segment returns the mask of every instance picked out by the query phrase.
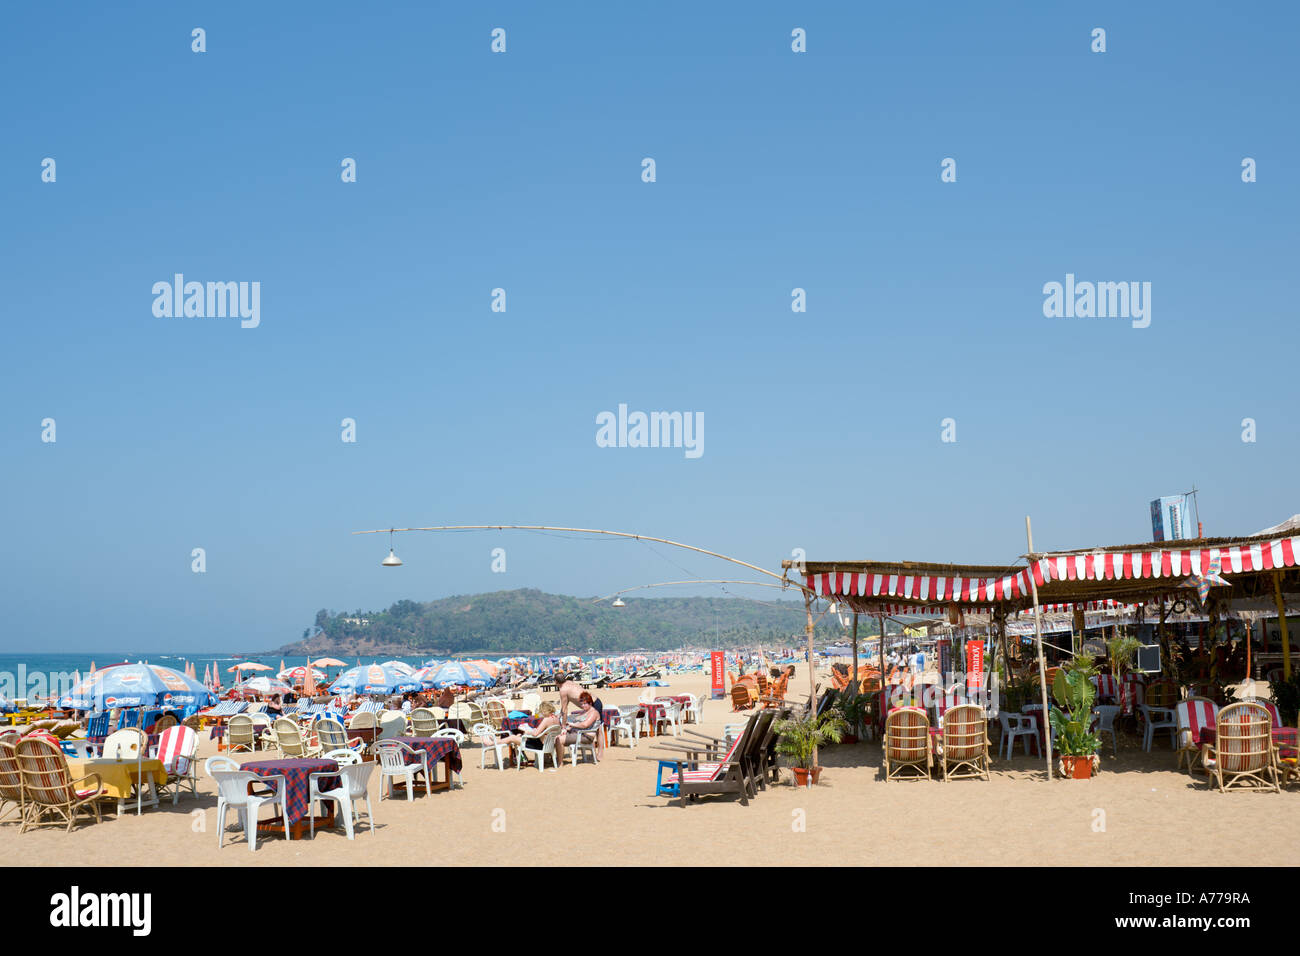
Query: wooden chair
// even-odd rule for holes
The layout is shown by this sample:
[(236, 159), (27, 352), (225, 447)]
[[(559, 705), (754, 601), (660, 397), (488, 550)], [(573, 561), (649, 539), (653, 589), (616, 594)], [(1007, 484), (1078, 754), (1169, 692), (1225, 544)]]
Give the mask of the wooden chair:
[(891, 779), (903, 779), (910, 775), (925, 779), (929, 778), (932, 765), (932, 755), (929, 736), (930, 724), (926, 711), (918, 707), (902, 707), (891, 712), (886, 716), (884, 738), (884, 764), (887, 781)]
[(1267, 709), (1255, 703), (1241, 703), (1223, 708), (1219, 713), (1214, 744), (1203, 745), (1202, 760), (1206, 768), (1215, 779), (1222, 793), (1230, 789), (1261, 789), (1273, 792), (1279, 792), (1275, 751), (1272, 740), (1272, 721)]
[(42, 738), (25, 737), (15, 745), (15, 755), (19, 767), (26, 804), (21, 833), (30, 827), (41, 825), (42, 818), (48, 815), (55, 818), (54, 823), (65, 822), (68, 833), (74, 828), (78, 812), (93, 813), (97, 823), (101, 820), (101, 799), (105, 793), (99, 775), (93, 773), (73, 780), (65, 754), (56, 745)]
[[(769, 721), (774, 715), (771, 710), (751, 715), (744, 729), (725, 752), (719, 753), (706, 743), (695, 745), (696, 755), (682, 752), (692, 745), (666, 745), (660, 748), (668, 752), (668, 756), (644, 757), (636, 758), (659, 761), (661, 776), (656, 787), (657, 794), (675, 788), (682, 807), (704, 795), (737, 793), (742, 806), (747, 806), (755, 784), (750, 775), (758, 721), (765, 716)], [(670, 768), (672, 772), (663, 778), (662, 771)]]
[(750, 695), (748, 688), (743, 684), (737, 683), (733, 683), (730, 691), (733, 705), (733, 711), (747, 710), (754, 707), (754, 702)]
[(982, 708), (972, 704), (959, 704), (944, 710), (941, 727), (942, 731), (939, 744), (940, 764), (944, 781), (963, 778), (978, 777), (989, 780), (989, 742), (985, 718)]

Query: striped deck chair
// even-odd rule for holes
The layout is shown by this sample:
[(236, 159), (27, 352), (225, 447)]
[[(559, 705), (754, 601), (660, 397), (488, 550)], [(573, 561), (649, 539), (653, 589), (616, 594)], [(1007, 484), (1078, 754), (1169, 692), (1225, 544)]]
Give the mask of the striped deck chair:
[(1121, 682), (1119, 702), (1121, 707), (1121, 714), (1125, 716), (1131, 716), (1136, 713), (1138, 703), (1141, 699), (1143, 684), (1142, 678), (1138, 675), (1132, 674), (1125, 674)]
[(1266, 709), (1255, 703), (1239, 703), (1221, 709), (1216, 724), (1216, 738), (1213, 745), (1205, 745), (1201, 759), (1217, 782), (1221, 793), (1231, 789), (1260, 789), (1272, 792), (1279, 792), (1276, 761), (1271, 732), (1271, 718)]
[(46, 815), (56, 818), (53, 823), (65, 822), (68, 833), (74, 828), (78, 812), (93, 813), (97, 823), (101, 820), (101, 802), (104, 792), (99, 776), (92, 774), (73, 780), (66, 757), (56, 745), (46, 740), (28, 736), (19, 741), (15, 748), (26, 804), (21, 832), (38, 825)]
[(891, 779), (904, 779), (908, 774), (925, 779), (929, 779), (932, 760), (930, 741), (930, 724), (928, 716), (924, 709), (917, 707), (903, 707), (896, 709), (887, 715), (885, 723), (884, 746), (884, 765), (887, 781)]
[(1097, 702), (1115, 703), (1119, 701), (1119, 689), (1118, 682), (1112, 674), (1100, 674), (1093, 679), (1097, 694)]
[(316, 733), (321, 751), (326, 753), (342, 749), (360, 752), (364, 746), (364, 740), (360, 737), (348, 738), (344, 727), (338, 720), (331, 718), (321, 718), (314, 722), (312, 730)]
[(977, 776), (989, 781), (989, 743), (985, 718), (982, 708), (972, 704), (959, 704), (949, 708), (944, 712), (941, 725), (942, 731), (939, 742), (940, 764), (944, 781)]
[[(737, 736), (725, 752), (714, 751), (708, 744), (686, 745), (672, 744), (659, 747), (671, 756), (640, 756), (636, 759), (655, 760), (660, 763), (659, 776), (656, 785), (656, 793), (670, 792), (675, 788), (682, 807), (704, 795), (737, 793), (742, 806), (747, 806), (755, 784), (751, 776), (752, 758), (760, 733), (759, 722), (770, 722), (775, 716), (774, 711), (769, 710), (751, 715), (741, 734)], [(707, 756), (715, 756), (721, 759), (707, 760), (681, 752), (689, 749)], [(672, 772), (663, 777), (663, 770), (672, 767)], [(764, 723), (761, 733), (765, 734), (769, 723)]]
[(1206, 698), (1195, 697), (1179, 702), (1175, 707), (1177, 767), (1181, 769), (1186, 759), (1188, 772), (1193, 773), (1199, 760), (1201, 752), (1201, 732), (1206, 729), (1213, 728), (1218, 718), (1219, 708), (1213, 701)]
[(174, 806), (178, 801), (181, 788), (187, 786), (197, 800), (196, 754), (198, 743), (197, 734), (189, 727), (179, 725), (166, 728), (160, 736), (157, 757), (162, 763), (167, 775), (161, 789), (171, 790)]
[(4, 819), (10, 812), (16, 810), (19, 822), (23, 819), (25, 808), (25, 799), (23, 790), (21, 773), (15, 751), (15, 746), (19, 738), (15, 735), (5, 735), (0, 741), (0, 820)]

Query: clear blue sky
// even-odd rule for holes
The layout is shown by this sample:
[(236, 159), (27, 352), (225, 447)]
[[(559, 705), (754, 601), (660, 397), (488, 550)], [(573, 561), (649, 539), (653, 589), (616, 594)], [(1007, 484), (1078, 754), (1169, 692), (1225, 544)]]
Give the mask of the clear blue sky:
[[(1023, 516), (1032, 514), (1040, 549), (1149, 540), (1148, 500), (1198, 485), (1207, 534), (1247, 534), (1298, 512), (1296, 390), (1296, 5), (1110, 4), (658, 4), (167, 5), (11, 9), (0, 42), (4, 149), (0, 151), (4, 289), (0, 577), (7, 615), (0, 650), (268, 648), (297, 637), (319, 607), (375, 609), (396, 601), (526, 586), (584, 595), (683, 576), (730, 577), (733, 569), (686, 552), (518, 533), (399, 537), (400, 572), (379, 567), (388, 542), (349, 531), (406, 524), (537, 523), (635, 530), (699, 544), (774, 568), (798, 546), (814, 559), (890, 558), (1011, 563), (1024, 549)], [(261, 282), (261, 327), (241, 330), (237, 320), (155, 318), (151, 285), (179, 272), (194, 280)], [(679, 449), (597, 448), (595, 415), (618, 406), (704, 413), (705, 455), (689, 461)], [(1042, 286), (1069, 273), (1096, 281), (1151, 281), (1152, 321), (1044, 318)], [(508, 573), (490, 572), (494, 546), (507, 547)], [(957, 159), (957, 183), (940, 183), (942, 158)], [(1090, 52), (1090, 30), (1107, 29), (1107, 53)], [(489, 51), (492, 28), (507, 29), (507, 53)], [(357, 159), (358, 182), (340, 182), (342, 158)], [(206, 548), (207, 573), (190, 573), (192, 548)], [(790, 311), (792, 288), (807, 289), (807, 314)], [(191, 28), (207, 30), (207, 53), (191, 53)], [(792, 28), (807, 30), (808, 53), (791, 53)], [(507, 313), (489, 311), (494, 287), (507, 289)], [(1258, 161), (1258, 183), (1240, 181), (1245, 156)], [(642, 157), (657, 160), (657, 183), (641, 182)], [(357, 443), (340, 441), (342, 418), (357, 420)], [(57, 160), (57, 182), (41, 183), (42, 158)], [(939, 441), (943, 418), (957, 420), (957, 442)], [(1258, 441), (1240, 441), (1244, 417), (1257, 420)], [(57, 420), (57, 443), (40, 441), (45, 417)]]

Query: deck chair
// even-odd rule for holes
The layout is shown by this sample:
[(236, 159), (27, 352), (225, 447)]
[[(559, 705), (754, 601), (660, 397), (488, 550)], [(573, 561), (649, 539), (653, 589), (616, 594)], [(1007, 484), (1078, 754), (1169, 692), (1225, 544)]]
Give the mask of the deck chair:
[(101, 799), (105, 793), (99, 775), (93, 773), (77, 779), (72, 778), (67, 759), (58, 746), (47, 740), (28, 736), (22, 739), (15, 745), (15, 754), (21, 776), (26, 805), (20, 832), (39, 825), (44, 817), (51, 816), (54, 824), (65, 823), (67, 832), (73, 831), (78, 813), (92, 813), (97, 823), (101, 820)]
[(244, 751), (251, 752), (255, 750), (258, 739), (251, 716), (244, 714), (238, 714), (229, 718), (226, 730), (228, 752)]
[(885, 723), (884, 746), (884, 765), (887, 781), (893, 779), (905, 779), (908, 775), (929, 780), (932, 763), (932, 756), (929, 737), (930, 721), (924, 709), (917, 707), (901, 707), (888, 714)]
[(416, 708), (411, 711), (409, 718), (412, 736), (425, 737), (431, 737), (438, 730), (440, 723), (430, 708)]
[(197, 734), (189, 727), (174, 725), (162, 731), (159, 741), (157, 758), (162, 762), (167, 777), (160, 790), (171, 790), (173, 806), (177, 804), (181, 788), (187, 787), (197, 800), (196, 754), (198, 745)]
[(748, 688), (743, 684), (733, 683), (730, 692), (734, 711), (748, 710), (754, 706), (754, 702), (750, 695)]
[(1240, 703), (1223, 708), (1218, 714), (1215, 743), (1202, 746), (1202, 761), (1222, 792), (1232, 789), (1259, 789), (1278, 793), (1277, 768), (1271, 731), (1272, 725), (1271, 717), (1265, 708), (1256, 703)]
[[(674, 788), (682, 807), (704, 795), (737, 793), (742, 806), (747, 806), (751, 795), (753, 782), (749, 773), (757, 735), (755, 731), (760, 716), (766, 715), (770, 721), (773, 712), (752, 715), (740, 735), (736, 737), (727, 751), (720, 754), (704, 753), (703, 758), (680, 754), (683, 745), (661, 748), (673, 756), (641, 757), (636, 759), (653, 759), (661, 763), (655, 792), (662, 793)], [(662, 770), (672, 767), (672, 772), (665, 777)]]
[(0, 820), (4, 819), (10, 812), (17, 811), (17, 819), (20, 823), (24, 817), (25, 799), (22, 783), (22, 777), (16, 755), (15, 746), (19, 738), (15, 735), (6, 735), (0, 742)]
[(1186, 760), (1188, 773), (1193, 773), (1201, 755), (1201, 731), (1215, 727), (1219, 711), (1217, 704), (1208, 698), (1194, 697), (1177, 703), (1175, 710), (1176, 737), (1175, 735), (1177, 766), (1180, 770)]
[(322, 748), (319, 743), (313, 744), (304, 742), (301, 729), (295, 722), (288, 718), (280, 717), (274, 723), (273, 728), (278, 749), (288, 758), (305, 758), (319, 756), (322, 752)]
[(947, 708), (943, 713), (939, 743), (939, 761), (944, 781), (963, 778), (978, 777), (989, 780), (989, 742), (985, 717), (982, 708), (973, 704), (960, 704)]

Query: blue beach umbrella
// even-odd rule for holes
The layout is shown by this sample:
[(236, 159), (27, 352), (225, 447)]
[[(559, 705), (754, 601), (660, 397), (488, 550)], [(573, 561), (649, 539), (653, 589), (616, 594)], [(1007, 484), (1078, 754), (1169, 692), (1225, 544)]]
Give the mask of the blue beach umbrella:
[(331, 693), (355, 695), (404, 693), (419, 690), (423, 687), (420, 681), (398, 673), (388, 667), (377, 664), (354, 667), (344, 671), (330, 687)]
[(177, 670), (157, 665), (123, 663), (99, 669), (76, 683), (68, 693), (60, 697), (56, 705), (61, 708), (80, 710), (103, 710), (115, 708), (207, 706), (216, 702), (217, 697), (198, 681)]
[(441, 665), (430, 675), (426, 678), (426, 682), (436, 688), (445, 688), (451, 686), (469, 686), (486, 687), (496, 682), (492, 677), (471, 663), (456, 661), (448, 661)]

